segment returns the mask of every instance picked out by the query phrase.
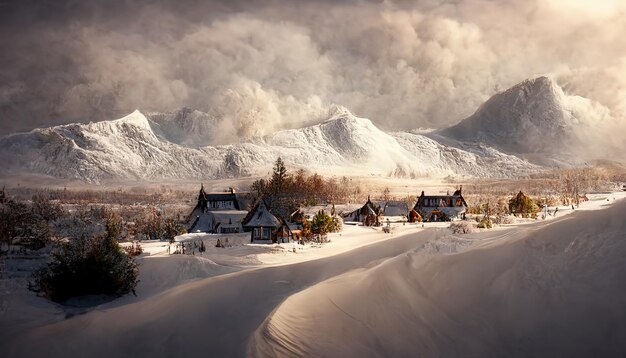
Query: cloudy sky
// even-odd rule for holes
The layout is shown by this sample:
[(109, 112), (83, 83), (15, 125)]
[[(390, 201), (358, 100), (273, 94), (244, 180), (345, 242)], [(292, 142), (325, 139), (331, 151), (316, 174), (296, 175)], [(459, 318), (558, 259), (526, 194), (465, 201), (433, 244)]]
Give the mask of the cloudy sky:
[(474, 112), (489, 96), (527, 78), (549, 73), (569, 93), (588, 97), (609, 109), (614, 117), (623, 119), (626, 109), (626, 2), (618, 0), (497, 0), (349, 1), (314, 0), (310, 1), (259, 1), (139, 0), (79, 1), (0, 0), (0, 134), (60, 123), (117, 118), (137, 108), (148, 111), (170, 111), (184, 106), (208, 112), (233, 123), (242, 136), (322, 120), (332, 103), (341, 104), (385, 129), (438, 128), (453, 124)]

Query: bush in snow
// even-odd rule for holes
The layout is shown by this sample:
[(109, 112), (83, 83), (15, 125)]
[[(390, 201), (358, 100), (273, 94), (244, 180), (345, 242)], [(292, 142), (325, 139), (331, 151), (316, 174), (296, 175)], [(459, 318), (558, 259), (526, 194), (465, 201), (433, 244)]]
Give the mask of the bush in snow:
[(143, 249), (138, 241), (134, 241), (131, 245), (124, 247), (124, 250), (129, 257), (134, 257), (138, 256), (143, 253)]
[(329, 215), (322, 210), (320, 210), (312, 219), (310, 223), (304, 227), (305, 236), (308, 235), (312, 236), (319, 242), (326, 242), (326, 234), (332, 232), (336, 232), (341, 230), (341, 222), (338, 218), (334, 218)]
[(478, 223), (477, 227), (480, 228), (484, 228), (491, 229), (493, 226), (493, 224), (490, 218), (486, 217), (485, 217)]
[(129, 292), (134, 292), (138, 279), (138, 267), (132, 258), (127, 255), (117, 242), (111, 237), (102, 236), (89, 239), (83, 238), (70, 240), (62, 245), (52, 252), (50, 263), (36, 272), (31, 289), (56, 302), (62, 302), (73, 297), (104, 294), (120, 296)]
[(474, 225), (470, 222), (466, 221), (462, 221), (458, 222), (455, 222), (451, 223), (449, 227), (453, 232), (455, 234), (466, 234), (476, 232), (478, 231)]
[(509, 215), (503, 214), (499, 214), (501, 215), (497, 215), (494, 219), (494, 223), (497, 224), (513, 224), (514, 222), (514, 218)]
[(533, 200), (533, 199), (526, 195), (521, 191), (517, 195), (509, 200), (509, 212), (516, 215), (520, 214), (524, 218), (536, 216), (536, 214), (539, 209)]

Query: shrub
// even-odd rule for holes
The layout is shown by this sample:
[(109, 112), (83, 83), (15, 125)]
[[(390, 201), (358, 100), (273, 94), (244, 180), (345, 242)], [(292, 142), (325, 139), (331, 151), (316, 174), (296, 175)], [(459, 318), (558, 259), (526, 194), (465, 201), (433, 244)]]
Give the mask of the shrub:
[(341, 222), (338, 218), (334, 218), (327, 214), (321, 209), (313, 218), (310, 224), (310, 228), (305, 228), (305, 231), (310, 230), (310, 233), (317, 237), (320, 242), (325, 241), (326, 234), (330, 232), (336, 232), (341, 230), (342, 226)]
[(138, 268), (133, 259), (126, 254), (115, 240), (107, 237), (96, 237), (92, 239), (75, 239), (63, 244), (51, 254), (51, 261), (35, 273), (34, 282), (31, 288), (46, 297), (56, 302), (63, 302), (70, 298), (87, 295), (97, 295), (101, 294), (121, 296), (129, 292), (133, 292), (138, 282)]
[(484, 218), (478, 223), (477, 227), (480, 228), (484, 228), (491, 229), (493, 225), (492, 221), (488, 218)]
[(138, 241), (135, 241), (129, 246), (124, 247), (124, 250), (129, 257), (135, 257), (140, 255), (143, 253), (143, 249)]
[(465, 234), (472, 233), (477, 231), (475, 226), (470, 222), (464, 221), (460, 221), (462, 222), (455, 222), (451, 223), (449, 227), (453, 232), (455, 234)]
[(494, 223), (497, 224), (512, 224), (515, 222), (514, 220), (511, 216), (503, 214), (499, 214), (501, 215), (497, 215), (494, 219)]
[(509, 201), (509, 212), (513, 214), (521, 214), (525, 218), (535, 215), (539, 208), (531, 198), (521, 191)]

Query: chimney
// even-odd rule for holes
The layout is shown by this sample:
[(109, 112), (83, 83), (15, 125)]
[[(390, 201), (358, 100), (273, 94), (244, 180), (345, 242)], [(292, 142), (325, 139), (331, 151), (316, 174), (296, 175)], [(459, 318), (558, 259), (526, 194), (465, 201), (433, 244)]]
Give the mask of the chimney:
[(423, 190), (421, 193), (421, 196), (424, 196), (425, 194)]
[(235, 194), (235, 189), (233, 187), (229, 187), (229, 190), (231, 194)]

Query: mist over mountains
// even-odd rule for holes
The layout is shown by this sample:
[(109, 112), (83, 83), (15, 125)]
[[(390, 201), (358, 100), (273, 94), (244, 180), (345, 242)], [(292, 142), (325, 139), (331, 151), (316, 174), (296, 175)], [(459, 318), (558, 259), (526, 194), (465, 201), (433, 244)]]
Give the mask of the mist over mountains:
[[(145, 114), (138, 110), (118, 120), (56, 126), (6, 136), (0, 139), (0, 157), (7, 163), (0, 175), (36, 174), (94, 182), (122, 180), (158, 180), (220, 178), (263, 175), (280, 155), (290, 167), (343, 175), (370, 175), (414, 178), (427, 176), (442, 177), (447, 175), (489, 178), (513, 177), (533, 173), (555, 163), (582, 164), (584, 159), (596, 153), (589, 152), (587, 143), (596, 139), (608, 117), (597, 116), (598, 111), (592, 102), (581, 97), (567, 96), (554, 81), (545, 76), (527, 80), (490, 98), (471, 116), (452, 127), (431, 133), (405, 132), (384, 132), (367, 119), (353, 115), (346, 107), (332, 105), (324, 122), (295, 129), (280, 130), (268, 135), (243, 137), (235, 141), (225, 142), (226, 122), (211, 114), (186, 108), (173, 112)], [(588, 152), (584, 157), (576, 150), (580, 148)]]
[(58, 0), (53, 2), (26, 0), (0, 2), (0, 135), (54, 125), (120, 118), (138, 108), (150, 112), (167, 112), (184, 107), (209, 113), (220, 120), (222, 145), (241, 137), (269, 135), (279, 130), (303, 127), (324, 119), (332, 102), (341, 104), (386, 131), (409, 130), (416, 128), (445, 128), (472, 114), (488, 98), (529, 76), (549, 73), (570, 93), (575, 93), (600, 103), (623, 122), (626, 117), (626, 43), (623, 39), (625, 2), (614, 0), (598, 2), (554, 0), (528, 1), (501, 0), (351, 1), (305, 0), (296, 2), (281, 0), (241, 1), (153, 0), (145, 2), (123, 0), (91, 1)]

